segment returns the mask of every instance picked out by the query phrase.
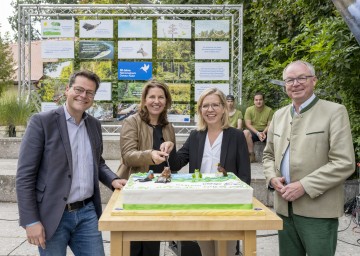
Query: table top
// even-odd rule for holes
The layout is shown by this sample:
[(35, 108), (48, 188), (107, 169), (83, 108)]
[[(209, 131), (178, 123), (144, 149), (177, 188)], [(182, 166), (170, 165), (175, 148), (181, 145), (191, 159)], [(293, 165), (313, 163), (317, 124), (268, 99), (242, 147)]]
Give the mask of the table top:
[(113, 212), (115, 206), (118, 202), (121, 192), (120, 190), (115, 190), (108, 203), (99, 221), (99, 229), (103, 231), (205, 231), (226, 231), (249, 230), (278, 230), (282, 229), (282, 220), (273, 212), (255, 198), (253, 200), (253, 206), (254, 210), (249, 210), (258, 214), (223, 214), (220, 212), (217, 214), (198, 214), (194, 215), (188, 214), (159, 214), (149, 215), (135, 214), (114, 215)]

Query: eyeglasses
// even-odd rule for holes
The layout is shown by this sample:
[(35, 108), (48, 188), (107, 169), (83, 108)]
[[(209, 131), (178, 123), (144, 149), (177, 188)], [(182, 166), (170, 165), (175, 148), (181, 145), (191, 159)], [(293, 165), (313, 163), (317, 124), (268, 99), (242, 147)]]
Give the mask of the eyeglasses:
[(210, 106), (213, 110), (219, 110), (221, 108), (222, 104), (220, 103), (213, 103), (209, 104), (205, 104), (201, 106), (202, 110), (208, 110)]
[(73, 89), (77, 95), (80, 95), (84, 93), (85, 91), (86, 93), (86, 97), (91, 98), (91, 99), (94, 98), (96, 93), (95, 92), (90, 90), (86, 90), (83, 88), (79, 86), (74, 86)]
[(284, 80), (286, 85), (288, 86), (292, 86), (294, 84), (295, 80), (300, 84), (302, 84), (306, 82), (308, 78), (313, 77), (315, 76), (300, 76), (302, 77), (292, 78), (286, 79)]

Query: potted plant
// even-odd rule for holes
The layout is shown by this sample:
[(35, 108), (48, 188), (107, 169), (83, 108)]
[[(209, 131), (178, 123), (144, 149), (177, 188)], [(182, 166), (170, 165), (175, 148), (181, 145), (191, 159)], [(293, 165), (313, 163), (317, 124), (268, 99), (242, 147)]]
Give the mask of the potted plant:
[[(17, 99), (16, 94), (8, 94), (3, 97), (0, 102), (1, 106), (1, 119), (4, 125), (7, 126), (7, 133), (11, 137), (22, 137), (23, 133), (24, 133), (27, 122), (32, 113), (32, 107), (23, 99)], [(5, 128), (4, 135), (6, 132), (6, 128)]]
[(9, 126), (7, 120), (6, 112), (5, 110), (6, 106), (5, 102), (1, 99), (0, 100), (0, 138), (9, 137)]
[(30, 105), (26, 103), (27, 102), (23, 99), (18, 99), (20, 100), (16, 100), (16, 104), (11, 105), (14, 109), (12, 117), (12, 121), (11, 125), (16, 128), (15, 129), (15, 133), (16, 137), (22, 137), (24, 134), (25, 130), (28, 120), (32, 113), (32, 109)]

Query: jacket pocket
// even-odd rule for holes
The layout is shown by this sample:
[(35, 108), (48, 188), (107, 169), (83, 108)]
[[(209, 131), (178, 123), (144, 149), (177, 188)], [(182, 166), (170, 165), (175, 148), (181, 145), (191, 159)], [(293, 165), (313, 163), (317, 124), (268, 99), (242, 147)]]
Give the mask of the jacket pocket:
[(310, 132), (306, 133), (306, 135), (310, 135), (319, 134), (325, 133), (325, 131), (313, 131), (315, 132)]
[[(307, 157), (314, 157), (312, 156), (317, 155), (319, 156), (325, 154), (326, 156), (329, 149), (329, 139), (327, 135), (328, 135), (326, 131), (307, 131), (304, 138), (304, 142), (307, 146), (309, 150), (306, 152), (310, 155)], [(305, 155), (304, 158), (306, 159)]]
[(46, 185), (42, 183), (38, 183), (36, 186), (36, 196), (37, 202), (41, 202), (43, 198), (45, 189), (46, 187)]

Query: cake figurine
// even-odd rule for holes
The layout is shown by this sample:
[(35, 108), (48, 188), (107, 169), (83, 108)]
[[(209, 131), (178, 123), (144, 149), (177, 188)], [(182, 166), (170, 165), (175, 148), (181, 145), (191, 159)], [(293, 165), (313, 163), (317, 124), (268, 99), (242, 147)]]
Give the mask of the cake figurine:
[(217, 171), (223, 175), (220, 175), (226, 177), (227, 175), (227, 173), (224, 167), (222, 167), (220, 163), (217, 164), (218, 168), (217, 166)]
[(199, 169), (195, 169), (193, 175), (192, 173), (192, 178), (197, 179), (201, 179), (202, 177), (202, 175)]
[(164, 170), (163, 171), (156, 181), (156, 183), (166, 183), (171, 182), (171, 171), (169, 167), (164, 167)]
[(149, 172), (148, 172), (146, 177), (143, 179), (139, 179), (140, 182), (145, 182), (150, 181), (154, 178), (154, 174), (153, 170), (149, 170)]

